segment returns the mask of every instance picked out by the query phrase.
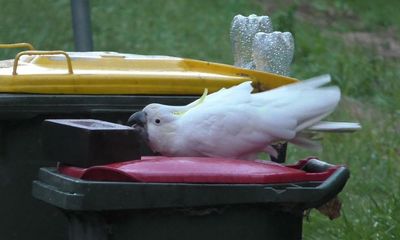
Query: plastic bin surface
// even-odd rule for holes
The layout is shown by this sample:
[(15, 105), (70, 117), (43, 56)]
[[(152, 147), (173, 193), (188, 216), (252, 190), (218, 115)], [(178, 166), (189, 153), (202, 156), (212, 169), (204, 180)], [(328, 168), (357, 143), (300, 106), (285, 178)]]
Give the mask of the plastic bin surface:
[[(276, 164), (249, 162), (227, 159), (223, 160), (217, 165), (214, 161), (207, 162), (200, 158), (172, 163), (170, 158), (151, 158), (125, 164), (114, 164), (114, 166), (135, 166), (136, 170), (130, 172), (108, 166), (102, 166), (86, 168), (66, 167), (40, 169), (38, 179), (33, 182), (33, 196), (57, 207), (68, 210), (92, 211), (140, 209), (173, 208), (239, 204), (284, 204), (300, 210), (320, 206), (338, 194), (343, 188), (349, 177), (349, 170), (344, 166), (334, 166), (315, 159), (300, 160), (297, 164), (287, 166)], [(161, 163), (156, 169), (156, 164), (149, 163)]]
[(211, 92), (216, 91), (223, 87), (229, 87), (245, 81), (251, 81), (264, 90), (295, 82), (296, 79), (270, 73), (240, 68), (224, 64), (166, 56), (150, 56), (109, 52), (75, 52), (53, 51), (26, 51), (18, 53), (14, 60), (6, 60), (0, 61), (0, 92), (19, 93), (66, 94), (108, 94), (185, 95), (200, 95), (206, 87)]
[(321, 172), (307, 172), (301, 169), (308, 161), (301, 161), (294, 165), (286, 166), (276, 163), (268, 161), (251, 161), (220, 158), (184, 157), (144, 157), (140, 160), (136, 160), (109, 164), (101, 166), (95, 166), (87, 168), (80, 168), (68, 166), (61, 166), (59, 169), (60, 173), (85, 180), (98, 181), (125, 181), (130, 182), (192, 183), (242, 183), (255, 184), (286, 183), (315, 181), (325, 181), (339, 166), (332, 166)]

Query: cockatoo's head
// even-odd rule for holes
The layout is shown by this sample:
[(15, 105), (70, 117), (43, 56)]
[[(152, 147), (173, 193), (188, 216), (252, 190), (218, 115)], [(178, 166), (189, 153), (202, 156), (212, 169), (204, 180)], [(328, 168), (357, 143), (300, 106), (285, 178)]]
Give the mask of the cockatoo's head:
[(139, 132), (141, 136), (153, 151), (165, 154), (172, 154), (178, 149), (174, 149), (171, 146), (173, 141), (178, 141), (179, 129), (179, 119), (189, 111), (203, 103), (209, 90), (205, 89), (203, 95), (195, 101), (185, 106), (174, 106), (158, 104), (149, 104), (142, 110), (131, 115), (127, 123)]
[(141, 111), (135, 113), (131, 115), (127, 123), (130, 126), (139, 132), (141, 136), (147, 144), (151, 147), (153, 151), (162, 152), (162, 150), (164, 143), (169, 141), (176, 131), (176, 125), (175, 121), (180, 116), (176, 112), (179, 107), (169, 106), (158, 104), (150, 104)]

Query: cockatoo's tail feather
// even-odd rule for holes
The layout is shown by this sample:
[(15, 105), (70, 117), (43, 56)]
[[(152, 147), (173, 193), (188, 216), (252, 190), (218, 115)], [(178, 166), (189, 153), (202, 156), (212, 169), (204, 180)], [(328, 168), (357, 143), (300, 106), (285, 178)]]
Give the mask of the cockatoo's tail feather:
[(321, 87), (330, 82), (330, 75), (322, 75), (324, 76), (317, 77), (297, 83), (292, 84), (261, 93), (253, 94), (255, 103), (256, 101), (267, 108), (265, 109), (274, 109), (277, 111), (284, 111), (286, 116), (287, 115), (297, 121), (296, 133), (315, 124), (328, 115), (335, 109), (340, 99), (340, 89), (334, 86), (325, 87)]
[(305, 136), (298, 135), (293, 139), (290, 141), (291, 143), (303, 148), (314, 151), (320, 151), (322, 150), (322, 146), (320, 142), (315, 140), (313, 140)]
[(318, 131), (325, 132), (353, 132), (361, 129), (361, 125), (359, 123), (349, 122), (330, 122), (322, 121), (315, 124), (306, 130)]

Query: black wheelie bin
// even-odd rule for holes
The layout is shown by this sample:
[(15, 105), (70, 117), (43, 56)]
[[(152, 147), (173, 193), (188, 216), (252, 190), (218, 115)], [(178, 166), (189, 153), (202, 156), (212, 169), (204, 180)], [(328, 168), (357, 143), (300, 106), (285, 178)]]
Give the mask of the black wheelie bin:
[[(195, 100), (207, 87), (210, 92), (250, 80), (267, 89), (296, 81), (291, 78), (233, 67), (228, 65), (164, 56), (147, 56), (109, 52), (83, 52), (45, 51), (28, 50), (18, 53), (14, 59), (0, 61), (0, 190), (3, 196), (0, 201), (0, 239), (28, 239), (32, 238), (51, 239), (66, 239), (66, 222), (56, 210), (31, 198), (31, 181), (36, 177), (39, 167), (55, 166), (55, 162), (48, 162), (43, 158), (42, 147), (43, 143), (41, 125), (43, 120), (49, 118), (95, 118), (123, 124), (133, 112), (142, 109), (145, 105), (155, 102), (174, 105), (183, 105)], [(34, 48), (28, 44), (0, 44), (0, 48), (19, 47)]]
[[(59, 162), (57, 167), (40, 168), (38, 179), (33, 182), (33, 196), (59, 209), (68, 218), (69, 240), (110, 239), (116, 240), (129, 239), (172, 239), (176, 240), (191, 239), (230, 240), (241, 239), (302, 239), (303, 214), (305, 210), (319, 207), (331, 200), (342, 190), (349, 176), (349, 171), (345, 166), (331, 165), (314, 158), (308, 158), (291, 165), (287, 165), (266, 161), (250, 161), (220, 158), (147, 156), (127, 161), (114, 161), (126, 158), (120, 151), (114, 151), (115, 156), (109, 156), (113, 163), (106, 163), (106, 158), (96, 157), (110, 149), (122, 147), (121, 141), (106, 140), (102, 133), (110, 135), (114, 126), (115, 136), (132, 132), (131, 139), (125, 138), (131, 144), (135, 138), (133, 129), (104, 124), (96, 124), (96, 120), (49, 120), (45, 124), (49, 130), (47, 137), (52, 141), (59, 142), (46, 151), (50, 159)], [(62, 147), (66, 142), (62, 139), (56, 140), (56, 136), (62, 137), (69, 127), (76, 132), (70, 135), (72, 142), (79, 142), (90, 148), (82, 149), (72, 143), (71, 148), (77, 148), (75, 153), (69, 148)], [(84, 156), (89, 156), (85, 161)]]

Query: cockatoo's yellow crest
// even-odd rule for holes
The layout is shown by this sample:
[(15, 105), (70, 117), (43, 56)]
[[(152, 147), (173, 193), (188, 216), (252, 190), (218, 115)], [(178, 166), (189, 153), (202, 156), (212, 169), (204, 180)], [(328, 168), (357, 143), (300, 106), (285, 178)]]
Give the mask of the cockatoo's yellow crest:
[(205, 88), (203, 93), (202, 95), (199, 99), (188, 105), (187, 106), (188, 108), (183, 111), (178, 111), (173, 113), (174, 115), (178, 115), (179, 116), (185, 114), (188, 110), (193, 108), (203, 103), (205, 99), (206, 98), (208, 93), (208, 89), (206, 88)]

